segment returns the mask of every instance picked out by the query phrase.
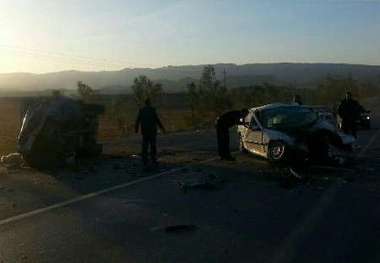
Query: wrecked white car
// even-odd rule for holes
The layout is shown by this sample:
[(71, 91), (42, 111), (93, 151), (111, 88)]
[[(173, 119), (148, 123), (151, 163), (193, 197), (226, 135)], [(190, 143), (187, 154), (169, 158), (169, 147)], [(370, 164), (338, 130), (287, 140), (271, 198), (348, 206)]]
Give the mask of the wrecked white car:
[(271, 104), (250, 109), (249, 113), (238, 127), (238, 131), (240, 140), (240, 150), (243, 152), (249, 152), (267, 159), (273, 162), (317, 160), (322, 161), (337, 161), (342, 162), (343, 158), (349, 154), (355, 139), (351, 136), (346, 135), (342, 133), (329, 121), (320, 118), (318, 112), (307, 106), (299, 106), (284, 104)]
[(47, 99), (40, 99), (32, 103), (28, 108), (23, 118), (22, 126), (19, 133), (17, 143), (18, 151), (30, 166), (38, 168), (50, 168), (64, 165), (69, 159), (74, 160), (81, 157), (96, 156), (102, 152), (102, 145), (97, 144), (98, 117), (104, 110), (103, 106), (91, 104), (86, 104), (80, 101), (61, 96)]

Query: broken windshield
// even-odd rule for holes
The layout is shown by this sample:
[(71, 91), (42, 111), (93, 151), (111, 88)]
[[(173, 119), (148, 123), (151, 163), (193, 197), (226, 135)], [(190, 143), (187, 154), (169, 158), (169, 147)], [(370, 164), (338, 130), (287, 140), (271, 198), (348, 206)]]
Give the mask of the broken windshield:
[(264, 128), (273, 129), (284, 130), (298, 128), (310, 125), (314, 123), (318, 119), (318, 115), (313, 111), (307, 108), (296, 106), (292, 107), (287, 106), (283, 107), (279, 107), (265, 110), (261, 111), (261, 118), (262, 124)]

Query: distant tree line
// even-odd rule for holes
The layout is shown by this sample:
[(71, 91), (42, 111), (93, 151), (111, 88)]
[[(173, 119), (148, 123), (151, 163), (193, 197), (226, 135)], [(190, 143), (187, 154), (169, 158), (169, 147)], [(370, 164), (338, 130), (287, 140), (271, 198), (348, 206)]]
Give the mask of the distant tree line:
[(286, 85), (267, 83), (229, 89), (220, 83), (215, 77), (215, 69), (211, 66), (206, 66), (198, 83), (191, 82), (187, 86), (187, 94), (191, 116), (191, 123), (194, 128), (200, 127), (211, 124), (217, 115), (225, 111), (232, 109), (236, 109), (249, 108), (270, 103), (277, 102), (290, 103), (294, 95), (300, 95), (305, 104), (314, 104), (327, 105), (334, 109), (346, 92), (350, 91), (356, 98), (361, 99), (380, 95), (380, 85), (375, 85), (369, 82), (365, 83), (360, 83), (351, 76), (343, 77), (339, 77), (327, 76), (325, 79), (321, 80), (319, 85), (315, 88), (298, 88), (293, 85)]
[[(197, 128), (212, 127), (214, 121), (216, 117), (226, 111), (233, 109), (251, 108), (252, 107), (275, 102), (289, 103), (296, 94), (300, 95), (305, 104), (313, 104), (328, 105), (333, 108), (337, 105), (347, 91), (352, 92), (355, 97), (361, 99), (380, 95), (380, 77), (377, 85), (372, 82), (362, 83), (356, 80), (351, 76), (341, 77), (328, 76), (320, 82), (318, 86), (314, 88), (298, 88), (294, 85), (287, 84), (271, 83), (256, 84), (234, 88), (229, 88), (225, 86), (225, 81), (223, 82), (217, 79), (215, 70), (213, 66), (209, 65), (204, 67), (203, 71), (198, 81), (194, 81), (187, 84), (185, 93), (177, 95), (182, 98), (186, 98), (187, 105), (184, 105), (189, 114), (185, 116), (189, 128)], [(112, 102), (109, 105), (108, 110), (109, 118), (113, 120), (122, 134), (126, 134), (131, 131), (137, 110), (144, 105), (144, 101), (148, 98), (153, 101), (153, 105), (160, 105), (162, 98), (166, 98), (162, 84), (151, 80), (146, 76), (140, 76), (135, 78), (131, 88), (132, 95), (113, 96)], [(92, 88), (79, 80), (77, 84), (78, 88), (78, 93), (83, 100), (88, 101), (92, 99), (96, 94)], [(184, 114), (177, 109), (178, 104), (175, 108), (169, 109), (178, 114)]]
[(191, 114), (191, 123), (193, 127), (200, 126), (209, 125), (218, 115), (232, 107), (232, 101), (229, 96), (229, 92), (225, 86), (218, 80), (216, 78), (215, 70), (213, 66), (205, 66), (202, 73), (201, 77), (198, 83), (190, 82), (187, 87), (187, 92), (190, 106)]

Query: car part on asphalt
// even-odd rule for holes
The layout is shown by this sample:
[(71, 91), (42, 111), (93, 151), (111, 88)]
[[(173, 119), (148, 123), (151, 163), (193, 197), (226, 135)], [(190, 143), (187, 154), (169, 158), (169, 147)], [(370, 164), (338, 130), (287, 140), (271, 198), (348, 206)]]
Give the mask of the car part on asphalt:
[(197, 226), (192, 224), (187, 224), (189, 225), (174, 225), (165, 227), (165, 232), (170, 233), (179, 233), (192, 231), (197, 230)]
[(291, 174), (295, 177), (299, 179), (302, 179), (302, 175), (301, 177), (293, 168), (289, 168), (289, 170), (290, 174)]
[(187, 180), (178, 182), (178, 184), (181, 190), (185, 193), (190, 190), (194, 189), (195, 190), (206, 190), (211, 191), (220, 189), (222, 183), (224, 183), (224, 180), (218, 176), (212, 174), (206, 175), (201, 174), (197, 174), (198, 177), (200, 176), (202, 177), (194, 179), (190, 180)]
[(24, 165), (24, 161), (20, 153), (12, 153), (7, 155), (2, 156), (0, 160), (1, 164), (2, 165), (7, 168), (18, 168)]

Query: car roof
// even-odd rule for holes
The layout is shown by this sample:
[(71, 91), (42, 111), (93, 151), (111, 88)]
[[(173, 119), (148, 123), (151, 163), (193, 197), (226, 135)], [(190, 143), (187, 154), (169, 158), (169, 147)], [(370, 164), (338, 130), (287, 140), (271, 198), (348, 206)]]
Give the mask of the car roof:
[(281, 107), (305, 107), (310, 108), (307, 106), (302, 106), (290, 104), (280, 103), (270, 103), (272, 104), (268, 104), (261, 106), (251, 108), (250, 111), (254, 111), (252, 112), (259, 110), (259, 111), (264, 110), (276, 108)]
[(327, 106), (323, 105), (309, 105), (308, 107), (312, 108), (313, 109), (320, 109), (331, 110), (331, 108)]

